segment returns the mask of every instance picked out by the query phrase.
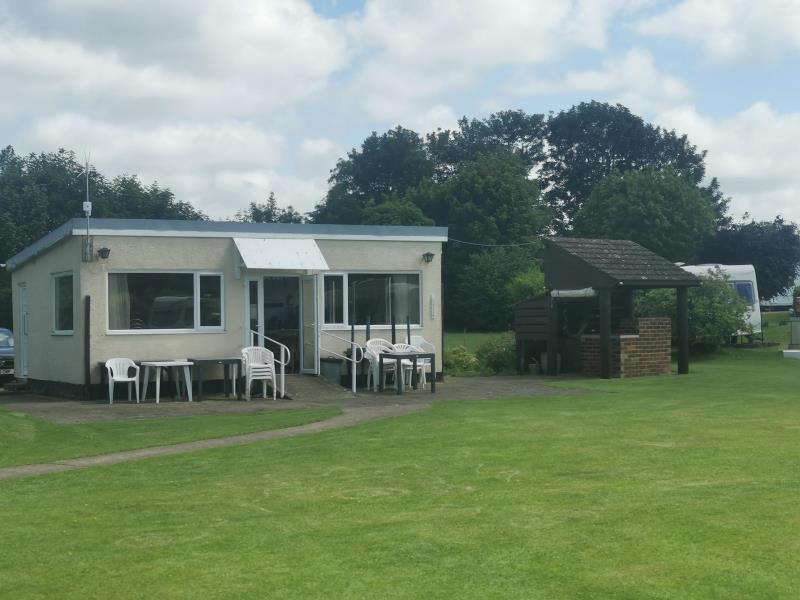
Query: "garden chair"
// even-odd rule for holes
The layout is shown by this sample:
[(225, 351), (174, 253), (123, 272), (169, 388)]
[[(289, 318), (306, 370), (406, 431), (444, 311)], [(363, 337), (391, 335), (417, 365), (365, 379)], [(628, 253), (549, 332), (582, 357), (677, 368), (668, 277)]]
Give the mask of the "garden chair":
[[(434, 344), (428, 341), (423, 336), (415, 335), (411, 335), (409, 343), (423, 352), (436, 354), (436, 349)], [(430, 373), (431, 367), (431, 361), (428, 359), (423, 359), (426, 373)]]
[[(139, 385), (139, 377), (140, 367), (135, 364), (134, 361), (128, 358), (111, 358), (106, 361), (105, 365), (108, 375), (109, 404), (113, 404), (114, 383), (119, 382), (128, 382), (128, 401), (131, 402), (131, 384), (135, 384), (136, 396), (136, 401), (138, 404), (140, 400)], [(134, 375), (129, 377), (130, 369), (134, 370)]]
[[(418, 381), (420, 381), (423, 389), (425, 388), (426, 380), (426, 372), (428, 369), (429, 359), (419, 358), (417, 360)], [(424, 352), (420, 348), (411, 344), (398, 343), (393, 345), (395, 351), (402, 353), (415, 353)], [(412, 383), (411, 378), (413, 366), (413, 362), (409, 361), (409, 366), (404, 369), (404, 376), (408, 376), (407, 385), (411, 386)]]
[[(394, 346), (387, 340), (380, 338), (373, 338), (366, 342), (365, 356), (369, 363), (369, 367), (367, 375), (367, 387), (373, 387), (374, 392), (378, 390), (379, 366), (379, 357), (380, 353), (394, 352)], [(394, 372), (396, 368), (396, 362), (384, 360), (384, 372), (383, 385), (385, 388), (387, 375), (391, 372), (395, 377), (397, 376)], [(411, 368), (411, 361), (403, 360), (403, 368)], [(369, 385), (371, 380), (372, 386)]]
[(245, 385), (246, 399), (249, 401), (251, 397), (251, 390), (252, 382), (256, 380), (262, 381), (262, 397), (266, 399), (267, 380), (271, 382), (273, 396), (273, 400), (276, 400), (276, 376), (273, 352), (263, 347), (257, 346), (251, 347), (247, 347), (242, 350), (242, 362), (245, 380)]

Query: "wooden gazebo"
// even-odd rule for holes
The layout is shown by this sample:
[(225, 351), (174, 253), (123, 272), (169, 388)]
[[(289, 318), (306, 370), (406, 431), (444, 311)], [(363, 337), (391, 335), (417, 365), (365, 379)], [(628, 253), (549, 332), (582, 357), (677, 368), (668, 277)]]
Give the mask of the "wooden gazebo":
[[(602, 378), (610, 378), (612, 374), (612, 294), (623, 302), (626, 316), (633, 317), (633, 296), (636, 289), (677, 288), (678, 374), (687, 374), (689, 369), (688, 306), (687, 288), (700, 285), (700, 279), (662, 257), (634, 242), (626, 240), (587, 239), (577, 238), (551, 238), (546, 240), (544, 266), (545, 284), (548, 289), (558, 291), (591, 289), (597, 292), (599, 304), (600, 371)], [(556, 352), (549, 350), (558, 347), (558, 310), (554, 310), (559, 300), (557, 293), (552, 293), (551, 300), (553, 307), (549, 312), (547, 373), (555, 375), (557, 371)]]

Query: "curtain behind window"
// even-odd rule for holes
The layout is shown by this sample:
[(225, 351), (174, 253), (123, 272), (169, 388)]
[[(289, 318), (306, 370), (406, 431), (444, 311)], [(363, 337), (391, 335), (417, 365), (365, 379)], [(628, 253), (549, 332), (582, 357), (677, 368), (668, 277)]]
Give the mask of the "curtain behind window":
[(127, 274), (109, 274), (108, 292), (109, 312), (109, 329), (116, 330), (125, 330), (133, 327), (131, 320), (131, 307)]

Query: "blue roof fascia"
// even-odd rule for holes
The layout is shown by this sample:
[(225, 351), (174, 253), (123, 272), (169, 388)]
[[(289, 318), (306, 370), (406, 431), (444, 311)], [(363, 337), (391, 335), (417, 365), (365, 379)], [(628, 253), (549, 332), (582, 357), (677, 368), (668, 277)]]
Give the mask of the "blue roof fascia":
[[(337, 225), (325, 224), (259, 223), (244, 223), (229, 221), (205, 221), (142, 219), (92, 219), (92, 229), (122, 232), (150, 232), (215, 233), (230, 234), (245, 233), (316, 235), (326, 235), (390, 237), (447, 237), (447, 227), (418, 226)], [(83, 220), (75, 219), (79, 227)]]

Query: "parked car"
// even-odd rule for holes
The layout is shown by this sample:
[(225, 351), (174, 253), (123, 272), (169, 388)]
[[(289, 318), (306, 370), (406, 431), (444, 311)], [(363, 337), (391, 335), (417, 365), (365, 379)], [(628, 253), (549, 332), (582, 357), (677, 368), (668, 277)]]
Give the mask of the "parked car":
[(14, 378), (14, 340), (13, 333), (9, 330), (4, 328), (0, 328), (0, 382), (8, 381)]

